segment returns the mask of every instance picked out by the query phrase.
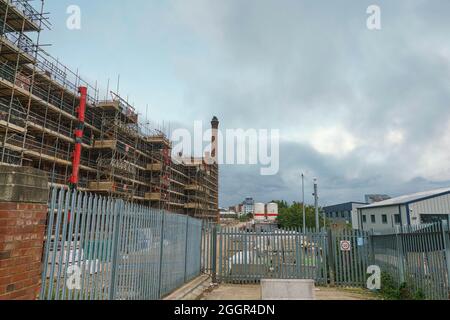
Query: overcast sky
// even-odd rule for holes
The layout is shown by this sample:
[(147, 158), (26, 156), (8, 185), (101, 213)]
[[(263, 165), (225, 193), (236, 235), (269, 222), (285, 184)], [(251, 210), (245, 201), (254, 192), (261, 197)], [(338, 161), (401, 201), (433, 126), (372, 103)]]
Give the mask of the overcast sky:
[[(121, 75), (120, 94), (127, 96), (143, 115), (149, 103), (149, 118), (156, 124), (170, 121), (173, 126), (192, 126), (193, 121), (202, 120), (207, 125), (214, 114), (220, 118), (222, 128), (280, 129), (280, 174), (273, 176), (260, 176), (258, 166), (221, 166), (221, 206), (231, 205), (250, 195), (262, 202), (277, 199), (300, 200), (300, 171), (307, 173), (307, 202), (312, 202), (312, 177), (319, 178), (321, 206), (346, 201), (362, 201), (366, 193), (386, 193), (392, 196), (450, 185), (450, 18), (450, 0), (390, 0), (386, 1), (344, 0), (340, 1), (308, 0), (135, 0), (131, 1), (111, 0), (46, 0), (54, 30), (43, 33), (43, 42), (52, 44), (47, 50), (92, 82), (98, 80), (104, 88), (109, 77), (114, 87), (118, 74)], [(66, 7), (72, 4), (78, 4), (82, 11), (82, 29), (74, 31), (66, 29)], [(374, 3), (381, 8), (382, 30), (372, 32), (366, 28), (367, 7)]]

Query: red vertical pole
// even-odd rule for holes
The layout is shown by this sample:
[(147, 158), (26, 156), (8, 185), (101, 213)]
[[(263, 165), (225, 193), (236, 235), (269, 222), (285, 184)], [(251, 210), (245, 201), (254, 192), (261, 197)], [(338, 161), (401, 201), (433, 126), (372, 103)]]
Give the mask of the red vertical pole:
[(73, 154), (72, 175), (69, 182), (71, 188), (76, 189), (78, 185), (79, 181), (79, 170), (81, 159), (82, 143), (83, 133), (84, 135), (85, 116), (87, 96), (87, 87), (79, 87), (80, 99), (80, 103), (76, 111), (77, 112), (78, 122), (75, 132), (75, 145)]

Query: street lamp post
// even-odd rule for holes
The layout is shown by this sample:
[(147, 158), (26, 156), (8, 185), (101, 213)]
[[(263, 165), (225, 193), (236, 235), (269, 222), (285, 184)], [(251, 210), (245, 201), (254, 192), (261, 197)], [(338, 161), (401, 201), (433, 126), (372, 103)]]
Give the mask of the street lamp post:
[(314, 190), (315, 208), (316, 228), (316, 231), (320, 231), (319, 211), (318, 206), (318, 186), (317, 179), (314, 179)]
[(306, 219), (305, 202), (305, 197), (304, 180), (304, 176), (303, 172), (301, 176), (302, 178), (302, 201), (303, 219), (303, 233), (306, 233)]

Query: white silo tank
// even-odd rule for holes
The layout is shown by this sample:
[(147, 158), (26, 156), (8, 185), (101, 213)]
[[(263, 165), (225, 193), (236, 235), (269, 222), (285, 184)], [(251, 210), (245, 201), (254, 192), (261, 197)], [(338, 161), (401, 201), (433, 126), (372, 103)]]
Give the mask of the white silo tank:
[(277, 219), (279, 211), (278, 210), (278, 204), (276, 203), (271, 203), (267, 204), (267, 216), (268, 220), (274, 221)]
[(255, 207), (254, 216), (255, 220), (265, 220), (265, 204), (261, 203), (255, 203)]

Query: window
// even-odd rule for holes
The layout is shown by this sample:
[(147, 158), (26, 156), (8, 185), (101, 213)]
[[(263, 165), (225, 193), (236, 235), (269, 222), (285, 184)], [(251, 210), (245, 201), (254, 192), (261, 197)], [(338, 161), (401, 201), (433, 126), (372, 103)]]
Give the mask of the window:
[(387, 215), (383, 214), (385, 215), (382, 215), (382, 223), (384, 224), (388, 224), (388, 219)]
[(400, 214), (396, 214), (394, 220), (395, 218), (395, 224), (401, 224), (401, 218)]
[(371, 223), (375, 224), (376, 222), (376, 216), (375, 215), (371, 215)]
[(362, 217), (363, 223), (367, 223), (367, 219), (366, 215), (363, 215)]
[(434, 223), (448, 220), (448, 215), (430, 214), (423, 214), (419, 217), (421, 218), (421, 223), (426, 224), (430, 223)]

